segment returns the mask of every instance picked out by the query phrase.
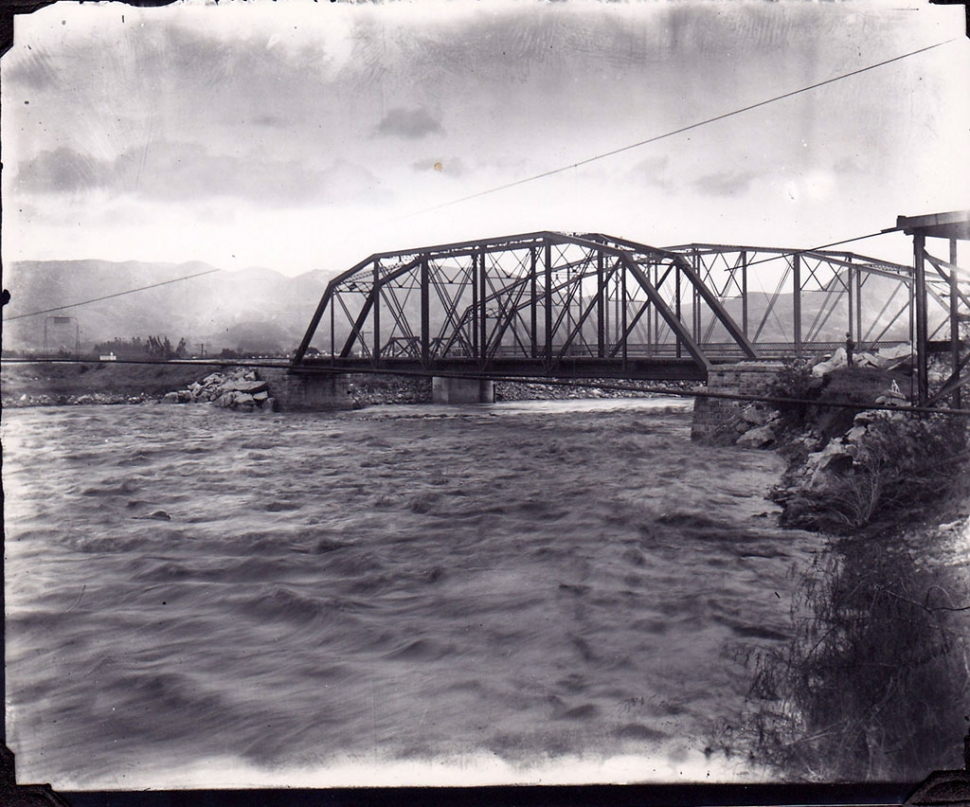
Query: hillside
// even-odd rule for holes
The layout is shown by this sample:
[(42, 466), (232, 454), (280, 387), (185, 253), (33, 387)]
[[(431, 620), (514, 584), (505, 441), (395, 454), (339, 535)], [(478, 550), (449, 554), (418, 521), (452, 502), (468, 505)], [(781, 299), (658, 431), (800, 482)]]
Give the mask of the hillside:
[[(4, 269), (3, 285), (11, 292), (11, 301), (4, 309), (3, 347), (7, 350), (38, 351), (45, 348), (45, 329), (48, 349), (56, 350), (62, 346), (72, 350), (77, 335), (83, 351), (111, 339), (164, 335), (174, 344), (184, 337), (192, 354), (199, 353), (204, 343), (206, 355), (218, 354), (223, 348), (267, 352), (291, 351), (299, 341), (331, 274), (321, 270), (290, 278), (269, 269), (253, 268), (233, 272), (213, 271), (214, 267), (198, 262), (178, 264), (85, 260), (81, 261), (29, 261), (14, 263)], [(19, 319), (17, 317), (160, 283), (165, 285), (85, 305)], [(176, 282), (169, 281), (205, 272), (210, 274)]]

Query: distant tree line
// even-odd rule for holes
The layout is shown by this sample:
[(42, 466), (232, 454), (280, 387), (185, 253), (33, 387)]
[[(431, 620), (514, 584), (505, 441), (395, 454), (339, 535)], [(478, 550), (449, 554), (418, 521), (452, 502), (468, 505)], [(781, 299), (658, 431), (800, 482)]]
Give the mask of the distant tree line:
[(149, 336), (146, 341), (137, 336), (129, 340), (117, 338), (94, 345), (94, 352), (100, 355), (112, 353), (120, 359), (144, 359), (167, 360), (177, 358), (185, 358), (188, 354), (186, 341), (183, 337), (174, 348), (167, 336)]

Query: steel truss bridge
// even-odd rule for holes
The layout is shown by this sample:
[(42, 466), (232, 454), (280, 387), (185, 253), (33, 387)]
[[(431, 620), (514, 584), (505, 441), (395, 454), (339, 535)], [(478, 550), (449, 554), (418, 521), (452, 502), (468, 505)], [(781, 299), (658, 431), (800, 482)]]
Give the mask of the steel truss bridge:
[(920, 336), (927, 350), (950, 348), (957, 322), (970, 311), (970, 278), (959, 277), (952, 262), (925, 256), (938, 273), (923, 272), (921, 306), (914, 268), (848, 252), (698, 244), (659, 248), (597, 233), (540, 232), (373, 254), (329, 282), (291, 364), (293, 372), (351, 372), (363, 370), (488, 377), (617, 378), (663, 380), (705, 380), (710, 368), (717, 363), (829, 354), (844, 344), (849, 332), (860, 350), (917, 342)]

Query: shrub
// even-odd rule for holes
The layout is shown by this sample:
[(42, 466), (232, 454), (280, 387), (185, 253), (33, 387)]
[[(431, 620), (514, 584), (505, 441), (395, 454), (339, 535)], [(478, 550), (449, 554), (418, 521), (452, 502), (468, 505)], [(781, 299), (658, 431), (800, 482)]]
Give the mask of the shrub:
[(943, 416), (918, 419), (911, 416), (883, 414), (871, 418), (864, 435), (856, 436), (851, 445), (851, 462), (846, 470), (826, 472), (824, 484), (804, 474), (799, 478), (800, 469), (796, 466), (787, 473), (786, 482), (791, 486), (779, 496), (785, 505), (783, 524), (843, 534), (858, 530), (875, 522), (890, 521), (917, 511), (946, 494), (950, 487), (957, 464), (965, 461), (965, 425), (962, 420)]
[(786, 361), (767, 390), (768, 397), (790, 399), (791, 403), (776, 403), (775, 405), (781, 416), (783, 426), (788, 429), (798, 428), (805, 425), (810, 413), (812, 404), (805, 401), (813, 401), (817, 398), (822, 385), (821, 381), (812, 375), (812, 364), (809, 360), (794, 358)]
[(898, 539), (883, 535), (876, 539), (853, 539), (820, 558), (802, 579), (792, 606), (793, 639), (783, 651), (761, 651), (752, 657), (755, 675), (750, 694), (752, 708), (741, 737), (753, 757), (764, 761), (792, 779), (822, 781), (921, 780), (934, 768), (959, 767), (964, 705), (970, 690), (970, 655), (967, 648), (968, 610), (949, 594), (956, 588), (943, 569), (932, 573), (917, 566), (913, 556)]
[(785, 361), (769, 388), (769, 394), (774, 397), (795, 398), (806, 398), (818, 386), (812, 372), (812, 364), (808, 359), (793, 358)]

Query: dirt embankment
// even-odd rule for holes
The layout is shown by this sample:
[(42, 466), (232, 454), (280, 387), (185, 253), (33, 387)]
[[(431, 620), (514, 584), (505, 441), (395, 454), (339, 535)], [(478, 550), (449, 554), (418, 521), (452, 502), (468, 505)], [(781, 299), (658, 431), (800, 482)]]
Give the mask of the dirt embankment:
[(0, 368), (0, 401), (3, 407), (15, 407), (53, 405), (138, 403), (150, 400), (161, 400), (166, 393), (186, 387), (195, 381), (220, 368), (215, 365), (156, 363), (137, 364), (121, 362), (5, 363)]

